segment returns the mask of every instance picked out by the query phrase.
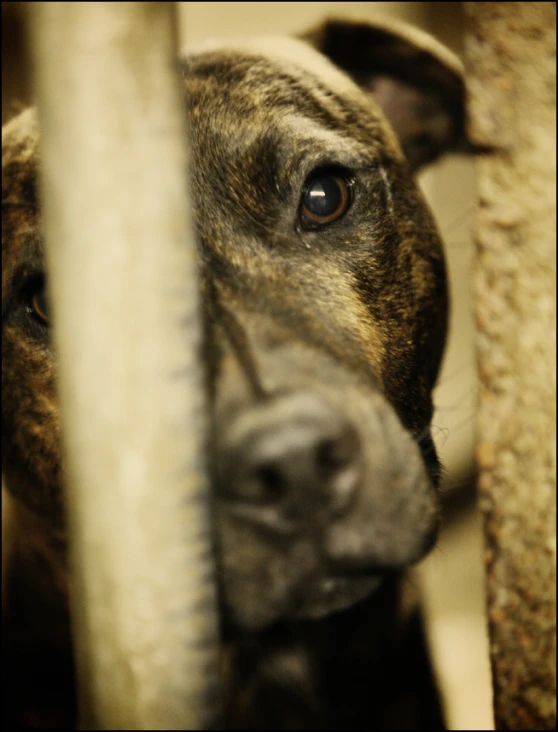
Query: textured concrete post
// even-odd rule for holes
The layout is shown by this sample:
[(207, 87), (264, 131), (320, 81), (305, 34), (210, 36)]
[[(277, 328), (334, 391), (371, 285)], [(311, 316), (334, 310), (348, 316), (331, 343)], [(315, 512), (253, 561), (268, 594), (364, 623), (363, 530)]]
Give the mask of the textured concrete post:
[(471, 100), (471, 132), (475, 142), (493, 146), (495, 152), (477, 164), (480, 207), (476, 237), (477, 248), (475, 278), (478, 364), (480, 379), (480, 409), (478, 427), (479, 498), (484, 517), (488, 613), (493, 679), (495, 721), (497, 729), (556, 729), (556, 359), (556, 96), (556, 4), (552, 2), (466, 2), (471, 25), (466, 44)]
[(195, 249), (187, 206), (184, 106), (175, 61), (175, 24), (173, 3), (30, 2), (38, 104), (42, 138), (42, 187), (55, 341), (60, 363), (60, 393), (66, 442), (67, 488), (73, 571), (72, 604), (83, 727), (107, 729), (206, 729), (216, 724), (217, 622), (210, 531), (208, 489), (203, 462), (205, 411), (203, 381), (199, 359), (200, 331)]

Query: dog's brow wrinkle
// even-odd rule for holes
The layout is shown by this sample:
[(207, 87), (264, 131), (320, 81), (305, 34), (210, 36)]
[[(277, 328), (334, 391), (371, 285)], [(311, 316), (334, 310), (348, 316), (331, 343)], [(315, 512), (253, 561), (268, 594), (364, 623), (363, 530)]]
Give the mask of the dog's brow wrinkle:
[(32, 202), (13, 199), (2, 199), (2, 205), (22, 206), (28, 208), (35, 208), (36, 204)]
[(214, 287), (213, 292), (212, 304), (219, 312), (219, 316), (218, 320), (242, 368), (251, 389), (255, 397), (260, 400), (265, 398), (266, 394), (258, 375), (257, 369), (247, 336), (244, 330), (234, 315), (222, 302)]
[(380, 171), (383, 181), (385, 185), (387, 194), (389, 212), (392, 217), (394, 213), (392, 191), (391, 184), (387, 175), (385, 168), (382, 166), (380, 166)]
[(36, 228), (32, 226), (27, 226), (25, 227), (18, 227), (18, 234), (23, 235), (31, 234), (35, 234), (36, 232)]

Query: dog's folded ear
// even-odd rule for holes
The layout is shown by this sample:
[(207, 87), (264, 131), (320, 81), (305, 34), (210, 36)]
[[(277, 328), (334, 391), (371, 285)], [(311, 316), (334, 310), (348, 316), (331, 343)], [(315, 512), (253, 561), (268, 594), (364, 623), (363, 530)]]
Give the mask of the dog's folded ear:
[(400, 22), (388, 22), (374, 23), (329, 19), (298, 37), (309, 43), (347, 74), (362, 88), (371, 94), (382, 109), (398, 136), (413, 172), (448, 152), (477, 152), (466, 139), (466, 92), (462, 65), (458, 58), (444, 46), (426, 33)]

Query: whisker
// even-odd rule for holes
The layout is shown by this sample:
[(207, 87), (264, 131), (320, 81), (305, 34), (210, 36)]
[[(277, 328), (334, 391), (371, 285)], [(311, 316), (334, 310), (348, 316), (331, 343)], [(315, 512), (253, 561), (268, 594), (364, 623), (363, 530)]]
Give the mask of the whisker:
[(454, 218), (452, 222), (444, 233), (446, 237), (454, 231), (463, 221), (471, 212), (475, 210), (477, 203), (476, 197), (471, 199), (464, 207), (458, 215)]
[(469, 369), (473, 369), (475, 365), (474, 361), (471, 359), (466, 362), (458, 367), (448, 374), (445, 374), (441, 380), (438, 383), (435, 388), (434, 393), (441, 387), (446, 385), (457, 376), (461, 374), (465, 371)]

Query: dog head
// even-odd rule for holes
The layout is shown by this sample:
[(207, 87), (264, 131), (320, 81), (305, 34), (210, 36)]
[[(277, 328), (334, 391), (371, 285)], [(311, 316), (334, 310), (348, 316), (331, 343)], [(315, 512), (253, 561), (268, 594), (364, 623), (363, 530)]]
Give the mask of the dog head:
[[(424, 556), (436, 533), (438, 463), (429, 430), (433, 389), (442, 356), (447, 324), (446, 274), (441, 244), (430, 213), (413, 180), (413, 172), (445, 151), (462, 147), (464, 87), (456, 62), (432, 40), (406, 31), (330, 21), (297, 40), (273, 39), (231, 47), (212, 46), (186, 57), (182, 65), (190, 131), (192, 202), (198, 237), (205, 332), (204, 350), (212, 412), (211, 460), (221, 579), (226, 615), (243, 628), (257, 629), (284, 617), (318, 617), (353, 603), (371, 592), (386, 572), (397, 571)], [(46, 533), (63, 528), (61, 438), (55, 387), (56, 361), (50, 341), (41, 226), (37, 199), (38, 131), (35, 113), (29, 109), (3, 130), (3, 390), (2, 427), (4, 476), (15, 499), (41, 517)]]

